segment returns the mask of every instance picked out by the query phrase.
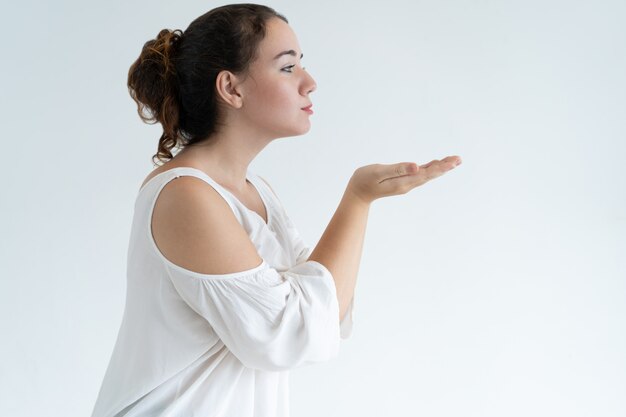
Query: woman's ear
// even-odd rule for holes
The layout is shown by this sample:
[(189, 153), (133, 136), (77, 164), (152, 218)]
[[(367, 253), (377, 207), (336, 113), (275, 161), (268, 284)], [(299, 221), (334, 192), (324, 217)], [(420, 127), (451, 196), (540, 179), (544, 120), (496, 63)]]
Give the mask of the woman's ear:
[(223, 69), (217, 76), (216, 81), (216, 90), (218, 97), (228, 105), (234, 108), (238, 109), (242, 107), (242, 97), (239, 90), (239, 83), (241, 82), (240, 78), (231, 72)]

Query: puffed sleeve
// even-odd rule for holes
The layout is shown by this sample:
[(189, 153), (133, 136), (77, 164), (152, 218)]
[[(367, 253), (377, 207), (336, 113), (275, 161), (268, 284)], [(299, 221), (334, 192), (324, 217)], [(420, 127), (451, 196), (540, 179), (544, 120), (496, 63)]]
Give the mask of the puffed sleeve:
[[(295, 264), (297, 265), (307, 261), (314, 248), (307, 246), (297, 228), (288, 215), (281, 201), (266, 179), (257, 175), (267, 186), (273, 199), (277, 207), (280, 211), (281, 216), (284, 220), (287, 232), (295, 258)], [(352, 335), (354, 320), (354, 293), (349, 306), (340, 324), (340, 336), (343, 340), (348, 338)]]
[(340, 339), (339, 309), (333, 277), (326, 267), (315, 261), (304, 262), (284, 272), (280, 273), (264, 261), (258, 267), (239, 273), (220, 275), (204, 275), (178, 268), (169, 267), (169, 274), (174, 287), (185, 302), (200, 315), (205, 318), (230, 351), (247, 367), (262, 370), (277, 371), (295, 368), (306, 364), (328, 360), (338, 354)]
[[(284, 214), (288, 228), (288, 232), (296, 257), (296, 265), (300, 264), (307, 261), (313, 249), (306, 245), (297, 229), (285, 213)], [(354, 293), (349, 306), (340, 323), (340, 336), (342, 339), (346, 339), (350, 337), (352, 333), (354, 320)]]

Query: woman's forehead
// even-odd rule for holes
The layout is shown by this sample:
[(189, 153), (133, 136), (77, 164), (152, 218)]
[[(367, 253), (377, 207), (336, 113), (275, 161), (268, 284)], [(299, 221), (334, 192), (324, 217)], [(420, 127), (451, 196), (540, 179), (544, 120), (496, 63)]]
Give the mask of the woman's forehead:
[(295, 33), (287, 23), (280, 19), (274, 18), (267, 22), (265, 38), (260, 42), (259, 49), (260, 55), (264, 60), (271, 61), (277, 61), (286, 56), (295, 56), (300, 57), (301, 53), (298, 41)]

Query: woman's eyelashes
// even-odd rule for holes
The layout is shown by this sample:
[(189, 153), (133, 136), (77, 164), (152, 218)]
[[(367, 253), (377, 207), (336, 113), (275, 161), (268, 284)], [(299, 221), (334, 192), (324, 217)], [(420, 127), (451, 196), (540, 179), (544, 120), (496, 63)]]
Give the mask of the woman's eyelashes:
[[(281, 69), (283, 70), (283, 71), (291, 73), (293, 72), (293, 68), (297, 65), (294, 64), (292, 65), (287, 66)], [(304, 70), (307, 68), (303, 67), (302, 66), (302, 70)]]

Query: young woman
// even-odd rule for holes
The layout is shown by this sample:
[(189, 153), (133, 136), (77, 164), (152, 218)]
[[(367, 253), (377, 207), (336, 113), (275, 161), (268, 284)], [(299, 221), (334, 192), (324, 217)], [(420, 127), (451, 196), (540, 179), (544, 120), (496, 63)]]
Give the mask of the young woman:
[(162, 123), (163, 131), (155, 158), (161, 165), (148, 175), (137, 196), (128, 254), (127, 301), (118, 338), (92, 416), (203, 416), (264, 417), (288, 415), (288, 371), (296, 367), (329, 359), (338, 354), (340, 340), (351, 334), (353, 298), (370, 203), (381, 197), (403, 194), (461, 163), (456, 155), (419, 166), (414, 163), (376, 164), (358, 168), (351, 177), (339, 206), (314, 250), (306, 247), (276, 195), (265, 181), (247, 169), (250, 163), (273, 139), (304, 134), (309, 130), (314, 80), (301, 65), (302, 51), (286, 18), (267, 7), (249, 3), (219, 7), (194, 20), (184, 32), (164, 30), (146, 44), (129, 72), (128, 87), (143, 120)]

